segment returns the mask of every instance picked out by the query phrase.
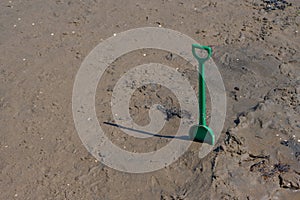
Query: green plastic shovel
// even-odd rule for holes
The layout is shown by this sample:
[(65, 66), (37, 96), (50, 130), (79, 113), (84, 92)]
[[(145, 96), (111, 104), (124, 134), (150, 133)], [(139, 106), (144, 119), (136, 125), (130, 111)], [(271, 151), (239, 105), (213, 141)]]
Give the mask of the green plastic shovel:
[[(200, 114), (199, 124), (197, 125), (192, 126), (189, 132), (189, 135), (192, 140), (210, 144), (210, 145), (214, 145), (215, 141), (215, 136), (212, 130), (206, 124), (206, 95), (205, 74), (205, 68), (204, 63), (210, 58), (212, 54), (212, 50), (210, 47), (206, 46), (202, 46), (198, 44), (193, 44), (192, 47), (192, 52), (194, 56), (197, 60), (199, 64), (198, 76), (199, 88), (199, 116)], [(204, 50), (207, 51), (207, 56), (206, 58), (202, 58), (196, 53), (196, 49)]]

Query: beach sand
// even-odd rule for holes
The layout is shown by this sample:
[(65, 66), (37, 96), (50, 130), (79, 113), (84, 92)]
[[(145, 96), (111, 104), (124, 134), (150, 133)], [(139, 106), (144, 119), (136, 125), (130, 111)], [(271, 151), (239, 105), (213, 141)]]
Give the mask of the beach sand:
[[(269, 6), (261, 0), (236, 1), (232, 0), (215, 1), (207, 0), (198, 1), (158, 0), (150, 1), (114, 0), (110, 1), (98, 0), (57, 0), (53, 1), (31, 0), (0, 1), (0, 185), (0, 199), (159, 199), (163, 200), (198, 199), (300, 199), (300, 47), (300, 1), (290, 0), (285, 9), (268, 10)], [(170, 165), (158, 171), (142, 174), (131, 174), (118, 171), (104, 165), (93, 157), (82, 144), (74, 125), (72, 110), (72, 91), (76, 74), (83, 60), (96, 45), (107, 38), (126, 30), (146, 26), (168, 28), (184, 33), (204, 45), (211, 45), (213, 49), (213, 59), (218, 67), (225, 85), (227, 97), (227, 113), (224, 128), (212, 152), (202, 159), (198, 158), (198, 150), (202, 144), (194, 142), (186, 153)], [(197, 77), (194, 69), (189, 67), (180, 57), (170, 58), (169, 53), (153, 49), (132, 52), (115, 61), (114, 66), (98, 86), (96, 98), (96, 111), (100, 123), (112, 119), (109, 100), (112, 89), (120, 74), (125, 73), (127, 68), (148, 61), (168, 64), (187, 76), (196, 87)], [(148, 110), (152, 103), (161, 102), (170, 107), (179, 107), (173, 94), (163, 88), (156, 92), (147, 86), (136, 91), (131, 103), (131, 114), (136, 123), (143, 125), (149, 123)], [(118, 146), (139, 152), (148, 152), (164, 146), (172, 139), (165, 138), (154, 138), (149, 141), (131, 140), (116, 127), (101, 125), (110, 135), (112, 142)], [(165, 133), (176, 131), (180, 118), (175, 116), (166, 123)], [(142, 104), (148, 99), (149, 105)]]

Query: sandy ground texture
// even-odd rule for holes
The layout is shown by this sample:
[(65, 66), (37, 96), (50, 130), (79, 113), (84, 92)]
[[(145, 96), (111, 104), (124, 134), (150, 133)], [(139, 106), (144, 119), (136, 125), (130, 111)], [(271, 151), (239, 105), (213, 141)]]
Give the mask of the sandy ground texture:
[[(0, 199), (159, 199), (163, 200), (198, 199), (300, 199), (300, 97), (300, 28), (300, 0), (290, 0), (288, 4), (284, 3), (274, 4), (280, 1), (245, 0), (241, 1), (229, 0), (218, 1), (204, 0), (155, 0), (151, 1), (115, 0), (53, 0), (49, 1), (35, 0), (0, 0), (0, 170)], [(100, 42), (116, 33), (134, 28), (160, 25), (164, 27), (179, 31), (206, 45), (213, 45), (213, 58), (222, 74), (227, 94), (227, 114), (224, 129), (213, 151), (203, 159), (198, 158), (197, 150), (202, 145), (194, 142), (187, 152), (174, 163), (158, 171), (144, 174), (130, 174), (117, 171), (97, 162), (84, 147), (75, 129), (72, 114), (72, 92), (75, 76), (85, 56)], [(171, 140), (167, 138), (153, 138), (146, 142), (129, 138), (116, 127), (101, 124), (112, 119), (109, 101), (116, 79), (132, 66), (151, 61), (163, 63), (176, 68), (196, 86), (197, 80), (195, 69), (188, 66), (180, 58), (158, 50), (147, 49), (132, 52), (115, 61), (99, 84), (96, 99), (96, 108), (99, 121), (112, 141), (122, 147), (126, 145), (127, 149), (143, 152), (151, 151), (162, 147)], [(147, 113), (151, 104), (159, 102), (169, 109), (179, 109), (175, 96), (164, 88), (143, 87), (136, 91), (132, 99), (130, 112), (137, 124), (144, 125), (150, 122)], [(176, 131), (181, 116), (175, 113), (166, 124), (165, 133)]]

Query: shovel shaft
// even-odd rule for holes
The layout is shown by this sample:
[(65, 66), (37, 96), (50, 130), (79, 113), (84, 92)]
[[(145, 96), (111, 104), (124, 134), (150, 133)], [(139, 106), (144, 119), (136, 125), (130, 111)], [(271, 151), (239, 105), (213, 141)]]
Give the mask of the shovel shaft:
[(199, 87), (198, 85), (199, 93), (199, 109), (200, 117), (199, 121), (200, 125), (202, 125), (206, 126), (206, 90), (205, 77), (204, 79), (205, 74), (205, 70), (204, 63), (198, 66), (202, 68), (198, 70), (199, 74), (198, 77), (199, 81), (198, 79)]

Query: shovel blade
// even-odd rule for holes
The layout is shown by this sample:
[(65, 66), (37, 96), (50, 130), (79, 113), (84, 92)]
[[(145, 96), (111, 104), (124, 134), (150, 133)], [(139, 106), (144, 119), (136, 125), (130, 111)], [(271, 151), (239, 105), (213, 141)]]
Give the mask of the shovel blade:
[(196, 141), (203, 143), (208, 143), (206, 144), (214, 145), (215, 141), (215, 137), (213, 132), (209, 127), (201, 125), (196, 125), (192, 126), (189, 132), (190, 139)]

